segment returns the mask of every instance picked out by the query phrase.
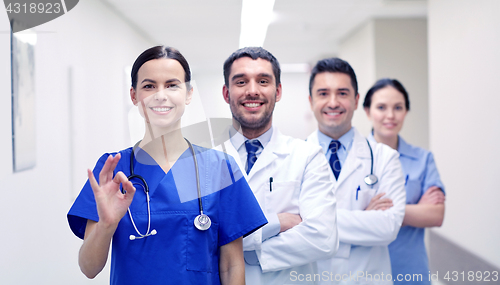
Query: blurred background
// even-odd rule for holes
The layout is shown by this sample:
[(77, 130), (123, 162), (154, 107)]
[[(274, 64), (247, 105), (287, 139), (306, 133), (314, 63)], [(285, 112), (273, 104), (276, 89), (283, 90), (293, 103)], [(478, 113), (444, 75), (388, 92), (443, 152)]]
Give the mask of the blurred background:
[[(0, 162), (0, 230), (0, 284), (109, 284), (109, 264), (94, 281), (88, 281), (78, 268), (77, 257), (81, 241), (71, 233), (65, 215), (86, 180), (86, 168), (92, 168), (101, 155), (131, 146), (141, 135), (142, 122), (129, 98), (131, 64), (143, 50), (158, 44), (173, 46), (182, 52), (191, 65), (196, 97), (183, 119), (184, 126), (212, 118), (231, 118), (229, 107), (222, 99), (222, 64), (228, 56), (242, 45), (261, 45), (275, 55), (282, 65), (283, 99), (276, 105), (273, 123), (285, 134), (304, 140), (317, 126), (308, 101), (309, 71), (318, 59), (337, 56), (350, 62), (357, 74), (361, 101), (371, 85), (381, 77), (399, 78), (410, 94), (411, 108), (401, 135), (409, 142), (432, 151), (447, 192), (446, 213), (443, 227), (430, 230), (427, 238), (432, 274), (438, 273), (441, 283), (466, 284), (468, 271), (491, 272), (500, 268), (500, 187), (495, 177), (500, 173), (500, 151), (496, 145), (500, 138), (500, 121), (498, 84), (500, 72), (500, 0), (277, 0), (260, 3), (237, 0), (134, 0), (84, 0), (63, 16), (25, 32), (37, 36), (34, 48), (34, 111), (29, 115), (34, 119), (32, 168), (16, 172), (13, 166), (11, 46), (11, 33), (7, 13), (0, 13), (0, 94), (5, 101), (0, 106), (0, 148), (6, 150)], [(352, 123), (366, 136), (372, 127), (359, 106)], [(446, 272), (465, 272), (465, 283), (442, 279)]]

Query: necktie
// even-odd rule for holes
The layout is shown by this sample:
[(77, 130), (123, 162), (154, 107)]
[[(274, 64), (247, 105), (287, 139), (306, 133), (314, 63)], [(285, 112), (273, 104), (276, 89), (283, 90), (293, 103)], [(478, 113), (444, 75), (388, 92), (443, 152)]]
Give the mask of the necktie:
[(331, 154), (329, 162), (332, 170), (336, 179), (338, 179), (339, 174), (341, 170), (341, 166), (337, 153), (341, 145), (341, 143), (340, 142), (336, 140), (332, 140), (329, 146), (329, 150), (331, 151)]
[(249, 140), (245, 141), (245, 145), (247, 152), (247, 174), (248, 174), (255, 163), (257, 159), (256, 153), (262, 146), (259, 140), (255, 139), (256, 140)]

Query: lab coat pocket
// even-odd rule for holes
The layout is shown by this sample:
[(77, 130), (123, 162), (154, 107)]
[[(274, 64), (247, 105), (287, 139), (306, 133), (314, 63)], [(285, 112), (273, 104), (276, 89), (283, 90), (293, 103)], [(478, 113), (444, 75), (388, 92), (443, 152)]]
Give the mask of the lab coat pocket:
[(216, 262), (216, 254), (218, 239), (217, 240), (218, 224), (212, 221), (210, 228), (204, 231), (197, 229), (191, 221), (188, 226), (187, 249), (187, 270), (206, 272), (212, 272), (214, 262)]
[(266, 205), (267, 211), (277, 213), (281, 213), (286, 212), (299, 214), (298, 199), (298, 194), (300, 190), (300, 181), (275, 181), (277, 182), (272, 182), (272, 186), (268, 184), (266, 188), (262, 190), (269, 192), (266, 196)]
[(358, 190), (355, 198), (355, 200), (356, 198), (354, 210), (365, 210), (369, 204), (371, 200), (376, 194), (376, 190), (368, 186), (365, 187)]

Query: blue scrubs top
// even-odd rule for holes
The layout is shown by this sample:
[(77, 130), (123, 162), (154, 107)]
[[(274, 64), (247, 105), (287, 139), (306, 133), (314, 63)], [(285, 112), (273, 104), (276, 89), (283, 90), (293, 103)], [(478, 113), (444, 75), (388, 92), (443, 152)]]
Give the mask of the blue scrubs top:
[[(120, 221), (112, 240), (111, 269), (111, 284), (220, 284), (219, 271), (219, 261), (220, 247), (263, 226), (267, 221), (259, 205), (236, 163), (232, 157), (221, 152), (194, 146), (198, 164), (201, 190), (204, 213), (210, 217), (212, 224), (207, 231), (199, 231), (193, 224), (196, 216), (200, 214), (193, 157), (189, 147), (166, 174), (144, 151), (135, 149), (134, 173), (143, 176), (149, 187), (151, 214), (151, 229), (156, 229), (157, 235), (130, 241), (129, 235), (137, 235), (128, 213)], [(83, 239), (87, 220), (99, 221), (94, 196), (88, 180), (68, 213), (68, 222), (74, 234)], [(140, 233), (145, 234), (148, 223), (146, 196), (141, 186), (134, 184), (137, 190), (129, 209)], [(130, 160), (132, 148), (121, 151), (121, 158), (115, 170), (130, 175)], [(96, 180), (109, 154), (104, 154), (97, 163), (93, 171)]]
[[(428, 259), (424, 242), (424, 236), (425, 228), (418, 228), (410, 226), (405, 226), (400, 228), (397, 238), (388, 246), (390, 255), (392, 270), (392, 274), (395, 284), (432, 284), (429, 280), (429, 270)], [(432, 153), (424, 149), (409, 144), (402, 138), (398, 136), (398, 151), (400, 155), (400, 160), (406, 181), (405, 186), (407, 199), (406, 204), (417, 204), (424, 193), (432, 186), (436, 186), (440, 188), (444, 191), (444, 186), (440, 178)], [(403, 278), (407, 274), (422, 274), (422, 281), (397, 281), (398, 274), (402, 274), (399, 279)], [(375, 141), (371, 134), (369, 140)]]

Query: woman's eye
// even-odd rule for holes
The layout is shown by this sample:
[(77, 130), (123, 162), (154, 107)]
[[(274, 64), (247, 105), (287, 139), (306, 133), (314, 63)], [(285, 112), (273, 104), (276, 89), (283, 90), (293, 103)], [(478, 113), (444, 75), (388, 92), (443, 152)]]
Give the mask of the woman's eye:
[(146, 84), (148, 85), (144, 85), (143, 88), (146, 89), (154, 88), (155, 87), (151, 84)]
[(404, 109), (401, 107), (403, 106), (396, 106), (395, 109), (399, 111)]
[(378, 106), (377, 109), (382, 110), (386, 109), (385, 108), (385, 106)]
[(176, 84), (170, 84), (166, 87), (168, 88), (173, 89), (179, 88), (180, 87)]

